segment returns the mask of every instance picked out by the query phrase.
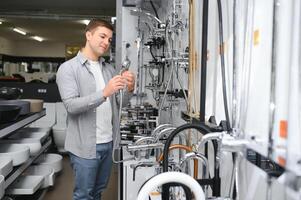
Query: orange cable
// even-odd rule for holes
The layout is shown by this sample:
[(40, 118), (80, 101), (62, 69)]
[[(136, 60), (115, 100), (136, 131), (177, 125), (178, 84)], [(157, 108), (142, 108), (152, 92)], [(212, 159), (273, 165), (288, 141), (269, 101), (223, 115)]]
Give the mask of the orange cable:
[[(178, 149), (182, 149), (187, 151), (188, 152), (192, 152), (192, 148), (188, 146), (177, 144), (173, 144), (175, 145), (171, 145), (169, 148), (169, 153), (171, 150)], [(197, 179), (198, 177), (198, 160), (196, 159), (194, 159), (194, 178)], [(161, 154), (157, 160), (159, 162), (163, 160), (163, 154)]]

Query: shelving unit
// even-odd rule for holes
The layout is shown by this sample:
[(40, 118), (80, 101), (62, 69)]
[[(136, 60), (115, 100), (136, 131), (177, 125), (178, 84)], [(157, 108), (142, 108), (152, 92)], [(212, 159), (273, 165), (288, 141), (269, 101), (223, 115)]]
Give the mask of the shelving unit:
[[(8, 136), (12, 134), (17, 130), (33, 122), (46, 115), (46, 109), (44, 109), (40, 112), (27, 114), (29, 115), (19, 117), (15, 122), (0, 125), (0, 139)], [(52, 141), (51, 137), (47, 137), (49, 138), (44, 142), (42, 147), (38, 153), (34, 156), (30, 157), (26, 162), (19, 166), (15, 167), (14, 168), (12, 172), (6, 177), (4, 188), (6, 189), (11, 184), (32, 164), (43, 152), (45, 152), (52, 143)]]
[(52, 141), (50, 138), (42, 147), (38, 153), (38, 154), (34, 156), (29, 158), (26, 162), (19, 166), (15, 169), (14, 169), (12, 173), (6, 177), (5, 184), (5, 188), (6, 188), (11, 184), (13, 183), (15, 179), (23, 173), (38, 157), (51, 145)]

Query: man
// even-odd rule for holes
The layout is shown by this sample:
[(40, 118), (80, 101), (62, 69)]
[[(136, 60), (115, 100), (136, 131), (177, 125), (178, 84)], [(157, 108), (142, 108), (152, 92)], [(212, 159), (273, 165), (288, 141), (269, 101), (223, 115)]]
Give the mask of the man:
[(104, 59), (100, 57), (108, 50), (112, 40), (113, 26), (107, 22), (102, 20), (91, 20), (86, 29), (86, 43), (84, 48), (78, 52), (77, 56), (61, 65), (57, 73), (57, 83), (62, 100), (66, 108), (68, 114), (67, 127), (67, 132), (65, 144), (65, 149), (69, 152), (71, 164), (75, 178), (75, 183), (73, 195), (73, 200), (97, 200), (101, 199), (101, 192), (106, 188), (110, 175), (112, 163), (112, 154), (113, 138), (118, 137), (118, 127), (119, 119), (118, 114), (119, 104), (119, 91), (125, 88), (126, 85), (127, 90), (123, 96), (123, 101), (125, 105), (131, 96), (130, 94), (134, 89), (135, 78), (132, 72), (126, 71), (121, 75), (115, 75), (115, 69), (109, 64), (104, 62)]

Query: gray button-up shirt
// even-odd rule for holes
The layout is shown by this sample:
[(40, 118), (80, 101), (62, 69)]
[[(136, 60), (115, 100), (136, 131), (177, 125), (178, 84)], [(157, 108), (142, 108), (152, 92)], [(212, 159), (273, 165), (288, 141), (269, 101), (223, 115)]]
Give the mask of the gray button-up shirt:
[[(62, 100), (66, 108), (68, 114), (67, 121), (67, 130), (65, 144), (65, 149), (74, 154), (83, 158), (90, 159), (96, 157), (96, 108), (102, 104), (105, 100), (101, 91), (96, 92), (96, 85), (94, 77), (88, 67), (89, 63), (88, 61), (80, 51), (75, 57), (63, 63), (58, 70), (56, 80)], [(119, 92), (110, 97), (109, 96), (112, 108), (113, 141), (117, 142), (113, 145), (118, 146), (120, 140), (119, 129)], [(103, 65), (102, 70), (105, 83), (107, 84), (110, 79), (116, 74), (115, 69), (109, 64), (104, 62), (104, 58), (100, 58), (99, 62)], [(125, 92), (123, 100), (123, 105), (127, 104), (131, 96), (129, 93)]]

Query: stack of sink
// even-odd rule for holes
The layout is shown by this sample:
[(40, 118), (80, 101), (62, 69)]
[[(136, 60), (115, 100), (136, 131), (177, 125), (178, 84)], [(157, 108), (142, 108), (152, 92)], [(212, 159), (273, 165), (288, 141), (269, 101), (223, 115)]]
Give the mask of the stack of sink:
[(57, 154), (54, 154), (51, 153), (47, 154), (42, 154), (34, 163), (39, 165), (50, 166), (54, 169), (54, 173), (59, 173), (63, 168), (62, 162), (63, 158), (61, 155)]
[(33, 194), (41, 187), (44, 177), (42, 176), (31, 175), (29, 176), (19, 176), (6, 190), (6, 194), (23, 195), (28, 195)]
[(54, 132), (55, 138), (54, 138), (59, 150), (62, 152), (64, 144), (67, 113), (62, 103), (45, 103), (43, 108), (46, 108), (46, 116), (34, 122), (28, 127), (20, 129), (7, 138), (0, 140), (0, 200), (4, 194), (21, 195), (27, 195), (34, 194), (39, 188), (46, 188), (54, 185), (55, 176), (62, 170), (62, 156), (58, 154), (42, 154), (34, 161), (32, 165), (25, 170), (16, 180), (5, 189), (5, 179), (12, 175), (13, 171), (13, 167), (19, 166), (27, 161), (30, 157), (37, 156), (41, 151), (42, 146), (48, 139), (54, 125), (56, 123)]
[(1, 144), (0, 147), (0, 158), (6, 157), (4, 158), (10, 158), (12, 161), (13, 166), (17, 166), (25, 162), (29, 159), (30, 154), (30, 150), (28, 146), (21, 144)]
[(32, 165), (34, 166), (30, 166), (24, 173), (24, 175), (29, 176), (43, 176), (43, 181), (41, 187), (42, 188), (46, 188), (54, 185), (55, 175), (55, 171), (53, 167), (49, 165)]
[(19, 177), (17, 178), (15, 182), (8, 187), (6, 191), (7, 194), (20, 195), (30, 195), (35, 193), (38, 189), (42, 188), (46, 188), (54, 185), (55, 175), (55, 170), (49, 165), (32, 165)]
[[(45, 120), (42, 124), (46, 126), (37, 127), (28, 127), (18, 130), (12, 135), (5, 139), (0, 140), (0, 200), (4, 194), (21, 195), (27, 195), (34, 194), (38, 189), (53, 186), (56, 174), (62, 170), (62, 156), (57, 154), (43, 154), (34, 161), (34, 164), (29, 167), (11, 184), (5, 189), (5, 177), (12, 173), (13, 167), (18, 166), (24, 163), (32, 156), (36, 156), (40, 153), (42, 146), (47, 140), (50, 134), (54, 121), (52, 120), (46, 122)], [(48, 127), (46, 123), (53, 123), (53, 124)]]
[[(6, 156), (7, 157), (14, 157), (14, 166), (24, 163), (29, 157), (29, 156), (33, 156), (37, 155), (40, 151), (42, 144), (47, 138), (49, 136), (50, 130), (46, 129), (41, 129), (33, 128), (35, 129), (30, 128), (26, 128), (18, 131), (7, 139), (0, 140), (1, 147), (0, 148), (0, 157)], [(19, 156), (21, 160), (16, 160), (19, 159)], [(29, 151), (26, 150), (29, 149)]]
[(62, 170), (62, 156), (57, 154), (42, 154), (34, 163), (35, 165), (30, 166), (27, 170), (12, 183), (6, 190), (6, 194), (19, 195), (30, 195), (35, 193), (38, 189), (42, 188), (46, 188), (54, 185), (55, 176)]

